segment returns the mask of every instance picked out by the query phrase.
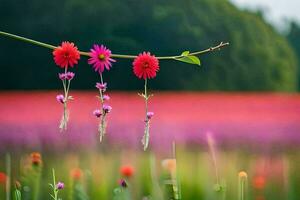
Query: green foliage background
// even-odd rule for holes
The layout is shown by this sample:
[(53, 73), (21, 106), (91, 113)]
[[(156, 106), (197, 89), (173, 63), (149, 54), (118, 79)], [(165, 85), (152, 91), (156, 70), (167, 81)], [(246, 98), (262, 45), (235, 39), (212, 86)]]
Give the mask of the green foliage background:
[[(203, 49), (219, 43), (221, 41), (229, 41), (231, 46), (221, 51), (201, 56), (202, 67), (171, 61), (161, 61), (161, 69), (156, 79), (151, 81), (149, 86), (153, 89), (170, 90), (190, 90), (259, 91), (296, 91), (298, 87), (297, 59), (287, 40), (266, 23), (261, 15), (245, 11), (240, 11), (227, 0), (147, 0), (143, 1), (137, 0), (92, 0), (88, 1), (82, 0), (41, 1), (37, 0), (1, 0), (0, 13), (0, 29), (9, 32), (45, 42), (57, 45), (66, 40), (75, 42), (81, 50), (88, 50), (95, 43), (105, 44), (115, 53), (137, 54), (142, 51), (150, 51), (156, 55), (176, 55), (185, 50), (193, 51)], [(55, 89), (61, 86), (56, 74), (61, 70), (54, 64), (50, 50), (0, 37), (0, 76), (0, 89)], [(131, 68), (131, 61), (119, 59), (110, 72), (103, 75), (108, 82), (110, 89), (134, 90), (142, 88), (142, 81), (134, 77)], [(77, 76), (72, 87), (76, 89), (92, 89), (98, 78), (97, 74), (86, 64), (86, 58), (83, 58), (74, 70)]]

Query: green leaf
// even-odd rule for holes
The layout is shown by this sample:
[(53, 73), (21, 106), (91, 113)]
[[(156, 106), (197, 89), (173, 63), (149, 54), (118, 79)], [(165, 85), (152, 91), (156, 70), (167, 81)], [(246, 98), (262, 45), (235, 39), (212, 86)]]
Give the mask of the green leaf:
[(183, 51), (181, 55), (184, 56), (188, 56), (190, 52), (188, 51), (184, 51), (184, 53)]
[(187, 56), (180, 58), (174, 60), (176, 60), (187, 63), (192, 64), (198, 65), (200, 66), (201, 64), (200, 59), (198, 57), (194, 56)]

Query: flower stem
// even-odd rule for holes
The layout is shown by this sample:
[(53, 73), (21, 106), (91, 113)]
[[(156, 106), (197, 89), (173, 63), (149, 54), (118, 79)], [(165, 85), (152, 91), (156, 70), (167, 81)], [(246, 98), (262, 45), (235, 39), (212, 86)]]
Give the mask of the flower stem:
[(238, 192), (238, 200), (244, 200), (246, 199), (246, 195), (247, 181), (247, 174), (244, 172), (240, 172), (238, 178), (238, 183), (239, 187)]
[(150, 121), (147, 117), (148, 109), (148, 101), (149, 97), (147, 93), (147, 78), (145, 79), (144, 90), (144, 94), (142, 96), (144, 97), (145, 101), (145, 124), (144, 135), (142, 139), (142, 143), (144, 146), (144, 152), (147, 148), (149, 143), (149, 137)]
[[(99, 131), (100, 142), (102, 142), (104, 136), (106, 131), (105, 128), (106, 130), (106, 124), (105, 122), (106, 118), (106, 114), (103, 107), (104, 103), (103, 92), (105, 92), (101, 89), (99, 89), (101, 105), (102, 109), (102, 114), (100, 120), (98, 131)], [(100, 74), (100, 79), (102, 86), (104, 83), (102, 73), (98, 73)]]
[[(67, 104), (68, 98), (69, 100), (68, 94), (70, 86), (70, 80), (68, 80), (68, 83), (66, 79), (64, 79), (62, 80), (64, 92), (63, 112), (63, 114), (60, 124), (60, 126), (59, 126), (61, 133), (62, 131), (67, 129), (68, 115)], [(67, 72), (67, 68), (65, 68), (65, 75)]]
[(174, 140), (172, 143), (172, 149), (173, 159), (175, 159), (176, 165), (176, 169), (175, 173), (171, 173), (172, 183), (174, 199), (176, 200), (180, 200), (181, 198), (181, 191), (179, 178), (178, 174), (177, 165), (177, 161), (176, 157), (177, 159), (176, 152), (176, 144)]
[(52, 169), (53, 181), (53, 194), (54, 194), (53, 198), (54, 200), (58, 200), (58, 191), (56, 187), (56, 183), (55, 172), (54, 168)]
[[(45, 43), (34, 40), (27, 38), (23, 37), (13, 34), (1, 31), (0, 30), (0, 35), (12, 38), (18, 40), (33, 44), (39, 46), (43, 47), (54, 50), (53, 49), (57, 48), (57, 46), (55, 46)], [(187, 55), (191, 56), (195, 56), (203, 54), (217, 50), (219, 50), (224, 47), (229, 45), (229, 43), (227, 42), (221, 42), (221, 43), (213, 47), (208, 48), (204, 50), (193, 52)], [(137, 57), (136, 55), (131, 55), (115, 54), (111, 54), (111, 57), (114, 58), (133, 59)], [(185, 57), (181, 55), (177, 55), (175, 56), (158, 56), (157, 59), (164, 60), (171, 60), (178, 59), (183, 57)], [(89, 58), (89, 52), (80, 51), (80, 54), (83, 56), (88, 56)]]
[(147, 77), (145, 80), (144, 88), (145, 102), (145, 111), (146, 111), (145, 115), (145, 119), (147, 119), (148, 106), (148, 102), (147, 87)]

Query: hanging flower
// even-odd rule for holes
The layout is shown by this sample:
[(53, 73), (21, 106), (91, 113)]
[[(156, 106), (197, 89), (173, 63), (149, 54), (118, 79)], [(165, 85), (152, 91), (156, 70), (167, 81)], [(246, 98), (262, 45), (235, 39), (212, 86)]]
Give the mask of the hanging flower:
[(106, 101), (110, 100), (110, 99), (109, 95), (103, 95), (103, 100)]
[(101, 82), (96, 82), (96, 87), (99, 91), (99, 95), (98, 97), (100, 101), (101, 105), (101, 110), (99, 109), (94, 110), (93, 115), (99, 118), (99, 123), (98, 130), (100, 138), (100, 142), (102, 141), (103, 137), (106, 133), (106, 117), (108, 113), (112, 110), (112, 107), (106, 104), (103, 103), (111, 98), (109, 96), (105, 94), (107, 87), (107, 83), (103, 82), (103, 78), (102, 73), (103, 73), (105, 69), (109, 71), (112, 66), (112, 62), (116, 62), (115, 60), (111, 58), (112, 54), (110, 50), (103, 45), (94, 44), (92, 49), (91, 49), (89, 54), (90, 58), (88, 60), (88, 64), (93, 65), (94, 70), (99, 73), (100, 78)]
[(104, 104), (103, 107), (103, 111), (106, 113), (110, 113), (112, 109), (112, 107), (108, 105)]
[(77, 47), (73, 43), (66, 41), (67, 42), (62, 42), (61, 46), (59, 46), (55, 48), (52, 54), (53, 54), (55, 63), (62, 68), (64, 68), (64, 73), (59, 73), (58, 76), (59, 78), (62, 82), (64, 91), (64, 95), (61, 94), (56, 96), (57, 101), (63, 104), (63, 115), (62, 115), (59, 127), (61, 131), (66, 130), (67, 128), (67, 124), (69, 117), (69, 112), (67, 108), (68, 99), (69, 100), (73, 99), (69, 94), (70, 84), (71, 80), (75, 77), (75, 73), (71, 72), (68, 71), (68, 66), (72, 67), (76, 64), (78, 64), (78, 60), (80, 59), (80, 53)]
[(63, 85), (64, 95), (62, 94), (57, 95), (56, 97), (57, 101), (63, 104), (63, 115), (62, 115), (59, 127), (61, 131), (66, 130), (67, 128), (67, 124), (69, 117), (69, 112), (67, 108), (67, 105), (68, 101), (73, 99), (73, 97), (69, 95), (70, 84), (72, 79), (75, 77), (75, 73), (66, 70), (68, 69), (66, 67), (64, 73), (59, 73), (58, 76), (60, 80), (61, 80)]
[(96, 85), (96, 89), (97, 87), (98, 89), (103, 91), (104, 93), (106, 91), (107, 87), (107, 83), (98, 83), (97, 81)]
[(148, 52), (144, 52), (140, 54), (134, 59), (133, 66), (133, 71), (136, 76), (141, 79), (148, 79), (155, 78), (158, 70), (159, 70), (159, 62), (157, 58), (153, 55), (152, 55)]
[(150, 119), (154, 116), (154, 112), (147, 112), (146, 117), (147, 115), (146, 119), (147, 117), (147, 120), (152, 120)]
[(97, 117), (98, 118), (100, 118), (102, 114), (100, 110), (98, 109), (97, 109), (93, 111), (93, 115)]
[(148, 101), (151, 96), (153, 96), (147, 93), (147, 80), (153, 78), (155, 78), (159, 69), (159, 62), (157, 58), (149, 52), (144, 52), (142, 53), (141, 53), (134, 59), (133, 64), (133, 71), (136, 76), (140, 79), (144, 79), (145, 81), (144, 89), (144, 93), (139, 95), (144, 98), (145, 102), (145, 116), (144, 123), (145, 121), (144, 135), (142, 139), (142, 143), (145, 151), (148, 147), (150, 134), (149, 135), (150, 125), (150, 121), (154, 115), (154, 112), (148, 112)]
[(111, 66), (112, 66), (112, 62), (115, 62), (115, 60), (111, 58), (111, 51), (108, 49), (103, 45), (100, 46), (96, 44), (95, 43), (93, 47), (90, 51), (89, 56), (92, 57), (88, 59), (88, 64), (93, 65), (93, 68), (100, 73), (101, 73), (105, 70), (103, 69), (110, 70)]
[(58, 46), (58, 47), (54, 49), (53, 54), (55, 63), (62, 68), (68, 68), (69, 66), (72, 67), (76, 64), (77, 64), (79, 59), (80, 59), (80, 52), (79, 52), (77, 47), (74, 44), (67, 41), (66, 42), (62, 42), (61, 46)]

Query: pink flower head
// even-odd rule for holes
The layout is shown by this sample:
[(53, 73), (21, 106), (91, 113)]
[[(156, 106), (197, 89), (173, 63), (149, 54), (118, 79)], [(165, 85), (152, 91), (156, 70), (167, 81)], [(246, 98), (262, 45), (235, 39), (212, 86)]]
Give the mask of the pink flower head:
[(62, 182), (58, 182), (56, 185), (56, 189), (60, 190), (64, 189), (64, 183)]
[(150, 52), (143, 52), (136, 57), (133, 62), (133, 71), (136, 76), (141, 79), (141, 78), (146, 79), (155, 78), (158, 70), (159, 70), (159, 62), (157, 58), (153, 55), (150, 54)]
[(119, 186), (124, 187), (122, 188), (127, 188), (128, 185), (125, 179), (120, 179), (118, 182)]
[(62, 80), (72, 80), (74, 78), (75, 74), (76, 73), (70, 72), (66, 72), (68, 73), (59, 73), (59, 78)]
[(66, 80), (66, 74), (64, 73), (59, 73), (59, 79), (64, 80)]
[(111, 106), (107, 105), (103, 105), (103, 109), (105, 113), (107, 113), (111, 112), (112, 108)]
[(147, 119), (149, 120), (154, 116), (154, 112), (147, 112)]
[(102, 83), (104, 84), (100, 83), (97, 82), (96, 84), (96, 88), (99, 88), (97, 89), (105, 91), (107, 88), (107, 83)]
[(64, 75), (66, 75), (66, 79), (68, 80), (72, 80), (74, 78), (75, 74), (76, 73), (70, 72), (68, 72)]
[(106, 101), (110, 99), (111, 98), (107, 95), (103, 95), (103, 100)]
[(100, 46), (96, 44), (95, 43), (93, 47), (90, 51), (89, 56), (92, 57), (88, 59), (88, 64), (93, 65), (93, 68), (100, 73), (102, 73), (106, 67), (106, 70), (109, 70), (112, 65), (111, 61), (112, 62), (115, 62), (115, 60), (111, 58), (111, 51), (108, 49), (103, 45)]
[(102, 115), (101, 111), (98, 109), (97, 109), (93, 111), (93, 115), (94, 115), (98, 118)]
[(58, 102), (63, 103), (64, 103), (65, 100), (63, 99), (65, 99), (63, 95), (61, 94), (59, 95), (57, 95), (56, 98)]
[(66, 42), (62, 42), (62, 45), (55, 48), (52, 54), (53, 54), (55, 63), (62, 68), (73, 67), (76, 63), (77, 65), (79, 58), (80, 60), (80, 52), (79, 52), (77, 47), (73, 44), (75, 43)]

